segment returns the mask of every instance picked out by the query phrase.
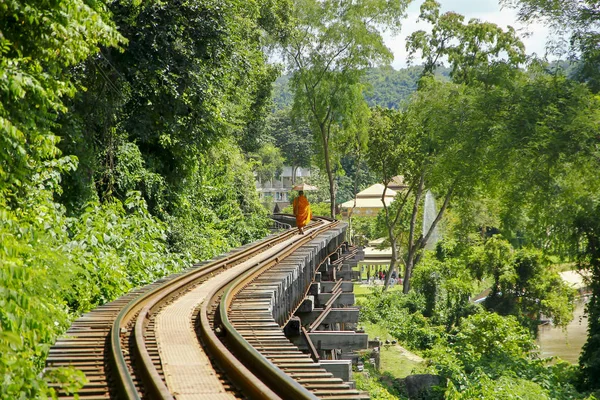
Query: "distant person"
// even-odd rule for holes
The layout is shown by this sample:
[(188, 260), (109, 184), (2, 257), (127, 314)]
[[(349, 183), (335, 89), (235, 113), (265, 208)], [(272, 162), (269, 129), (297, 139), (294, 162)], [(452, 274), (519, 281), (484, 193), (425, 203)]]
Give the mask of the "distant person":
[(298, 234), (304, 234), (304, 230), (303, 227), (307, 225), (310, 221), (312, 217), (312, 213), (311, 211), (310, 204), (303, 191), (298, 191), (298, 197), (295, 198), (293, 202), (293, 212), (296, 217), (296, 222), (298, 229)]

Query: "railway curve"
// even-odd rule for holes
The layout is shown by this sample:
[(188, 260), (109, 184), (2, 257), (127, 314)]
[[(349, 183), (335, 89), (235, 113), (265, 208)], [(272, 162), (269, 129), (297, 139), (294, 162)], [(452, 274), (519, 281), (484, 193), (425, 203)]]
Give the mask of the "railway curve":
[[(298, 235), (295, 230), (289, 229), (178, 273), (131, 292), (117, 300), (89, 312), (74, 322), (68, 332), (51, 348), (46, 368), (71, 366), (85, 372), (88, 383), (77, 393), (81, 400), (120, 399), (184, 399), (203, 398), (226, 399), (239, 398), (262, 399), (367, 399), (367, 395), (354, 389), (352, 384), (334, 376), (322, 365), (305, 329), (301, 328), (309, 348), (308, 355), (286, 336), (284, 329), (297, 309), (303, 304), (320, 265), (338, 252), (344, 239), (345, 224), (325, 218), (315, 218), (304, 235)], [(58, 391), (61, 399), (76, 399), (75, 394)], [(286, 223), (286, 216), (278, 214), (279, 223)], [(337, 284), (336, 293), (342, 293)]]

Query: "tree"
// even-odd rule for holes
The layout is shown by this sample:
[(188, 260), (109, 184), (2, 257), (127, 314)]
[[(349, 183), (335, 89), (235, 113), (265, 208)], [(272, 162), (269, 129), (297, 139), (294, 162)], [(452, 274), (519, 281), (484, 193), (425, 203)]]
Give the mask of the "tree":
[(103, 1), (90, 3), (82, 0), (62, 0), (51, 2), (27, 2), (19, 1), (3, 2), (0, 8), (0, 202), (8, 199), (14, 206), (27, 190), (27, 186), (34, 175), (39, 174), (44, 162), (55, 160), (59, 155), (57, 147), (58, 139), (56, 126), (57, 114), (65, 111), (64, 97), (75, 94), (75, 87), (69, 78), (68, 69), (95, 52), (98, 46), (117, 46), (125, 41), (117, 30)]
[(482, 251), (476, 253), (469, 263), (476, 270), (482, 266), (493, 279), (491, 291), (484, 303), (487, 309), (494, 311), (502, 315), (514, 315), (522, 325), (536, 335), (542, 314), (556, 325), (564, 327), (569, 323), (573, 315), (575, 291), (566, 284), (540, 250), (529, 248), (522, 248), (515, 251), (507, 241), (498, 236), (493, 236), (486, 241)]
[[(486, 141), (492, 133), (488, 126), (493, 125), (495, 116), (489, 113), (489, 102), (494, 98), (484, 89), (465, 85), (440, 82), (431, 77), (422, 80), (420, 90), (415, 94), (406, 110), (395, 116), (393, 111), (386, 111), (381, 121), (374, 120), (371, 124), (369, 147), (369, 165), (373, 171), (377, 171), (387, 189), (390, 179), (397, 175), (402, 175), (408, 187), (397, 195), (391, 207), (384, 205), (385, 226), (391, 243), (401, 237), (403, 244), (404, 260), (404, 292), (409, 292), (412, 270), (421, 258), (423, 249), (441, 220), (453, 197), (468, 198), (481, 179), (486, 168)], [(422, 214), (425, 191), (430, 189), (442, 202), (432, 223), (424, 234), (419, 234), (419, 218)], [(399, 260), (397, 252), (392, 256)]]
[(388, 63), (393, 55), (385, 45), (378, 29), (382, 25), (395, 31), (400, 25), (400, 20), (409, 1), (363, 0), (349, 2), (302, 0), (295, 3), (294, 13), (296, 28), (285, 41), (284, 54), (289, 71), (293, 73), (291, 84), (294, 95), (294, 113), (306, 117), (319, 145), (319, 158), (328, 176), (331, 206), (331, 216), (335, 215), (336, 190), (335, 175), (339, 167), (339, 160), (355, 136), (348, 133), (348, 129), (367, 116), (361, 81), (364, 69), (375, 64)]
[(306, 168), (310, 166), (311, 157), (314, 146), (310, 129), (304, 121), (300, 120), (292, 120), (290, 109), (282, 109), (274, 112), (268, 120), (269, 127), (268, 128), (269, 135), (273, 137), (276, 145), (280, 148), (286, 163), (292, 167), (292, 183), (295, 184), (296, 172), (298, 167)]
[(429, 22), (432, 26), (431, 34), (421, 30), (412, 33), (408, 38), (406, 47), (409, 53), (409, 61), (413, 60), (416, 53), (420, 53), (420, 57), (424, 62), (423, 75), (432, 74), (446, 58), (451, 68), (450, 76), (454, 82), (469, 84), (477, 81), (489, 86), (497, 83), (502, 79), (507, 80), (516, 73), (517, 67), (525, 61), (525, 49), (523, 44), (516, 34), (515, 30), (509, 26), (506, 31), (495, 24), (475, 19), (471, 19), (468, 23), (464, 25), (464, 16), (453, 12), (446, 12), (440, 16), (440, 4), (435, 0), (426, 0), (421, 6), (421, 11), (419, 19)]
[[(121, 155), (119, 151), (127, 142), (138, 147), (147, 170), (162, 179), (151, 182), (139, 181), (137, 189), (143, 192), (153, 213), (164, 215), (177, 207), (178, 193), (185, 190), (184, 186), (195, 179), (190, 174), (197, 172), (199, 155), (208, 150), (221, 139), (235, 136), (240, 143), (253, 147), (246, 137), (262, 117), (278, 69), (268, 63), (263, 49), (270, 37), (284, 34), (288, 14), (283, 0), (251, 2), (229, 0), (218, 4), (202, 0), (168, 3), (157, 1), (139, 2), (111, 2), (110, 7), (115, 21), (129, 43), (121, 53), (105, 47), (75, 70), (76, 81), (88, 90), (80, 93), (72, 104), (73, 113), (63, 118), (63, 151), (81, 156), (87, 173), (74, 176), (65, 186), (65, 201), (82, 196), (77, 187), (93, 187), (100, 197), (123, 196), (115, 187), (115, 168)], [(165, 200), (160, 204), (154, 202), (157, 197)]]
[[(600, 39), (600, 11), (596, 0), (565, 0), (561, 1), (541, 0), (501, 0), (502, 4), (518, 9), (518, 17), (523, 22), (542, 21), (551, 26), (559, 38), (557, 43), (548, 42), (550, 51), (560, 55), (566, 50), (570, 52), (570, 59), (581, 61), (577, 75), (580, 80), (587, 83), (594, 92), (600, 91), (600, 74), (598, 70), (598, 63), (600, 63), (600, 51), (597, 45)], [(570, 36), (568, 43), (564, 38)]]
[(372, 113), (369, 135), (367, 162), (371, 170), (380, 176), (385, 187), (382, 196), (386, 231), (392, 252), (389, 270), (386, 276), (385, 288), (387, 289), (391, 274), (400, 259), (398, 249), (398, 238), (397, 227), (402, 222), (401, 217), (408, 199), (414, 188), (412, 186), (404, 193), (397, 194), (402, 199), (397, 199), (391, 204), (395, 207), (390, 209), (384, 200), (389, 183), (402, 169), (402, 162), (409, 164), (409, 160), (405, 157), (410, 151), (410, 144), (402, 126), (403, 116), (401, 112), (388, 109), (375, 108)]
[[(404, 293), (409, 292), (412, 270), (421, 258), (422, 250), (439, 223), (453, 196), (468, 196), (482, 175), (477, 173), (485, 168), (485, 140), (493, 131), (493, 115), (486, 115), (490, 105), (497, 109), (495, 90), (502, 92), (498, 85), (512, 81), (504, 78), (516, 75), (516, 68), (523, 59), (523, 45), (510, 27), (507, 32), (493, 24), (473, 20), (463, 25), (464, 16), (450, 12), (440, 16), (438, 1), (428, 0), (422, 4), (420, 17), (433, 25), (431, 34), (419, 30), (410, 36), (407, 46), (411, 55), (419, 51), (425, 62), (422, 76), (432, 75), (442, 58), (447, 57), (452, 66), (451, 76), (458, 85), (443, 85), (430, 78), (421, 79), (419, 90), (408, 106), (401, 123), (385, 122), (381, 130), (374, 121), (371, 125), (370, 159), (372, 167), (379, 172), (386, 187), (393, 176), (402, 174), (409, 188), (395, 202), (399, 202), (392, 215), (384, 203), (384, 210), (388, 236), (393, 244), (399, 233), (395, 233), (406, 207), (412, 207), (408, 223), (405, 227), (406, 248), (404, 282)], [(425, 190), (431, 190), (443, 200), (439, 211), (426, 232), (418, 236), (417, 221)], [(392, 260), (386, 282), (386, 288), (397, 259), (397, 252), (392, 245)], [(508, 61), (501, 58), (503, 53), (508, 54)]]
[(590, 93), (588, 88), (559, 74), (553, 75), (532, 71), (531, 78), (519, 84), (507, 96), (508, 111), (498, 129), (503, 134), (494, 142), (496, 158), (490, 158), (491, 167), (487, 171), (502, 175), (489, 178), (496, 184), (490, 191), (499, 197), (502, 205), (501, 217), (503, 234), (512, 239), (518, 238), (521, 242), (534, 245), (548, 253), (557, 254), (567, 259), (578, 260), (580, 268), (590, 272), (592, 295), (587, 307), (589, 315), (588, 338), (580, 359), (582, 387), (594, 389), (599, 387), (596, 378), (598, 371), (597, 355), (600, 348), (597, 338), (600, 331), (600, 327), (597, 323), (600, 310), (597, 300), (600, 296), (600, 269), (597, 262), (598, 218), (600, 183), (596, 173), (600, 168), (599, 139), (600, 106), (598, 97)]
[(267, 143), (259, 149), (257, 153), (252, 154), (251, 157), (253, 159), (254, 169), (255, 172), (260, 181), (272, 181), (273, 179), (281, 174), (283, 167), (283, 163), (284, 159), (281, 154), (279, 148), (275, 147), (273, 144)]

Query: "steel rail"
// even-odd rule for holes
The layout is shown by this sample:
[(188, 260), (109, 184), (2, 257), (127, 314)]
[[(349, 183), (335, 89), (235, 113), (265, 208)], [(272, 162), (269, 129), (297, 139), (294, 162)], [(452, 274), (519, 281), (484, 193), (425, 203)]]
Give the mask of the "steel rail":
[(177, 277), (152, 290), (148, 291), (133, 299), (121, 310), (114, 321), (110, 334), (110, 344), (111, 362), (117, 372), (115, 380), (121, 394), (124, 398), (132, 400), (140, 400), (140, 396), (127, 365), (124, 355), (124, 350), (121, 344), (121, 333), (133, 319), (136, 313), (140, 313), (134, 326), (135, 349), (142, 363), (136, 365), (141, 373), (144, 380), (144, 389), (151, 391), (153, 398), (173, 399), (165, 384), (151, 359), (143, 337), (143, 325), (151, 310), (166, 297), (202, 278), (208, 276), (212, 273), (243, 261), (253, 254), (269, 248), (275, 244), (294, 236), (296, 232), (290, 230), (273, 237), (267, 238), (228, 256), (211, 262)]
[(281, 400), (281, 398), (259, 379), (249, 379), (249, 377), (254, 377), (254, 373), (249, 370), (242, 362), (235, 357), (217, 336), (210, 324), (208, 307), (209, 308), (211, 304), (211, 300), (219, 295), (223, 287), (217, 287), (207, 297), (208, 300), (203, 302), (200, 309), (198, 332), (200, 338), (210, 354), (216, 360), (218, 364), (227, 374), (238, 385), (245, 395), (252, 399), (277, 400)]
[(252, 365), (254, 373), (264, 381), (279, 395), (287, 399), (300, 400), (319, 398), (272, 363), (249, 343), (233, 326), (229, 320), (227, 313), (236, 295), (259, 275), (278, 263), (280, 258), (284, 258), (290, 255), (300, 247), (313, 239), (319, 234), (336, 226), (339, 222), (328, 219), (329, 224), (325, 224), (296, 242), (277, 256), (256, 265), (256, 267), (241, 275), (234, 281), (227, 285), (219, 303), (218, 309), (219, 321), (225, 331), (225, 337), (228, 343), (234, 350), (237, 357), (245, 361), (247, 365)]

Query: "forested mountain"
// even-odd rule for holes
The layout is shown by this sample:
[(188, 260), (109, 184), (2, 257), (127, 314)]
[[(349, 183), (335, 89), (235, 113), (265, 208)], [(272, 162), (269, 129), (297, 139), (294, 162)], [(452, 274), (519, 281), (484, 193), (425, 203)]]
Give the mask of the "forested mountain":
[[(386, 67), (374, 68), (367, 69), (363, 81), (365, 85), (365, 98), (370, 107), (379, 106), (398, 109), (417, 88), (417, 83), (424, 69), (420, 66), (409, 67), (397, 70), (390, 66)], [(287, 75), (281, 75), (275, 82), (273, 88), (273, 101), (275, 109), (281, 109), (292, 106), (293, 101), (293, 96), (289, 88), (289, 81), (290, 77)], [(438, 67), (435, 74), (442, 79), (449, 79), (450, 69), (446, 67)]]

